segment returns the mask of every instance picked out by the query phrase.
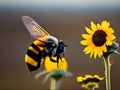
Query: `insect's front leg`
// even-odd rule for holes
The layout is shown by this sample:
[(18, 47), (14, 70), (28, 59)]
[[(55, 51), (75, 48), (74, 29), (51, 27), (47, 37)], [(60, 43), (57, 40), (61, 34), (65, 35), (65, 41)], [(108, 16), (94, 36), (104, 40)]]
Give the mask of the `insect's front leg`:
[(59, 65), (59, 61), (60, 59), (63, 63), (62, 56), (57, 56), (57, 66), (59, 69), (58, 63)]
[(59, 58), (61, 58), (57, 56), (57, 60), (55, 60), (50, 57), (50, 60), (55, 63), (57, 63), (57, 67), (59, 68), (59, 64), (58, 66), (59, 62)]
[(57, 63), (58, 62), (50, 57), (50, 61), (55, 62), (53, 63)]

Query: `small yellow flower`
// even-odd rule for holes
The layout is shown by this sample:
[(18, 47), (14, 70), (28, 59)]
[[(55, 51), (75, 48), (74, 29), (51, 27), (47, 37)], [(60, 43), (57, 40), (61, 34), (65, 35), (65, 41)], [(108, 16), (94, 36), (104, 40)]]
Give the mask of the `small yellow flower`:
[[(55, 69), (60, 69), (66, 71), (67, 71), (68, 66), (67, 61), (64, 57), (63, 58), (62, 56), (58, 63), (54, 62), (52, 62), (48, 56), (45, 58), (45, 62), (44, 63), (46, 71), (50, 72), (51, 71)], [(52, 57), (52, 60), (53, 58), (56, 62), (57, 58), (58, 57)], [(57, 64), (58, 64), (58, 65), (57, 66)]]
[(77, 82), (82, 84), (82, 87), (86, 88), (84, 89), (93, 88), (98, 88), (98, 82), (103, 80), (105, 78), (102, 78), (97, 75), (91, 76), (93, 75), (85, 75), (85, 77), (80, 76), (78, 77), (77, 78)]
[(85, 53), (86, 54), (90, 54), (90, 56), (91, 58), (94, 54), (94, 58), (96, 58), (97, 54), (100, 58), (103, 54), (103, 52), (107, 52), (107, 46), (111, 46), (112, 45), (112, 41), (116, 38), (114, 35), (114, 30), (110, 27), (110, 23), (106, 21), (104, 21), (100, 24), (95, 24), (92, 20), (91, 23), (91, 28), (85, 27), (85, 28), (87, 32), (87, 34), (82, 34), (82, 37), (86, 40), (82, 40), (80, 43), (83, 45), (88, 46), (83, 50)]

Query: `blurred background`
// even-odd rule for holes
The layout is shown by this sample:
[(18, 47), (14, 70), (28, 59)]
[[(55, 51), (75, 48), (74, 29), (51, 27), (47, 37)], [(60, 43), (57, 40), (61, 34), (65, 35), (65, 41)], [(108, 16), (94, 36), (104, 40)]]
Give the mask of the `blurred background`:
[[(66, 78), (62, 78), (60, 86), (60, 89), (71, 90), (84, 90), (82, 89), (80, 84), (76, 82), (76, 77), (80, 75), (84, 76), (86, 74), (93, 74), (91, 75), (97, 74), (103, 77), (104, 75), (104, 68), (103, 59), (101, 58), (97, 58), (96, 60), (92, 58), (90, 60), (89, 55), (86, 55), (82, 52), (84, 48), (79, 42), (82, 40), (81, 34), (86, 32), (85, 31), (84, 27), (86, 26), (90, 27), (90, 22), (93, 21), (96, 23), (101, 23), (101, 21), (106, 20), (110, 22), (113, 29), (115, 29), (115, 34), (117, 37), (117, 42), (120, 43), (120, 0), (0, 0), (0, 89), (12, 89), (17, 90), (15, 89), (32, 90), (40, 90), (49, 89), (50, 82), (49, 81), (44, 84), (42, 84), (43, 78), (45, 77), (42, 77), (37, 80), (36, 81), (34, 77), (35, 73), (32, 73), (32, 75), (30, 75), (25, 65), (24, 61), (24, 57), (28, 48), (28, 47), (34, 40), (29, 34), (25, 27), (24, 26), (22, 21), (21, 18), (23, 15), (27, 15), (33, 18), (47, 31), (52, 35), (58, 38), (58, 39), (62, 39), (68, 47), (67, 47), (66, 51), (65, 56), (68, 61), (69, 67), (68, 71), (74, 74), (72, 75), (74, 76)], [(119, 70), (120, 66), (120, 55), (113, 54), (111, 57), (113, 63), (111, 69), (111, 77), (112, 89), (120, 89), (119, 80), (120, 82), (120, 74)], [(105, 89), (105, 81), (101, 81), (99, 87), (100, 85), (99, 89)], [(42, 71), (43, 67), (39, 69)]]

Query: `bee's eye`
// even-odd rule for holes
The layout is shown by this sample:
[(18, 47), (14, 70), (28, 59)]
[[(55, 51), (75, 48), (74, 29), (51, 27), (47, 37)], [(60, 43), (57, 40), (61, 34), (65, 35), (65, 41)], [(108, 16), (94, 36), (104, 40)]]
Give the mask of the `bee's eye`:
[(56, 46), (56, 44), (54, 43), (47, 43), (46, 46), (46, 48), (51, 49), (55, 48)]
[(53, 42), (52, 47), (56, 47), (56, 43), (55, 45)]

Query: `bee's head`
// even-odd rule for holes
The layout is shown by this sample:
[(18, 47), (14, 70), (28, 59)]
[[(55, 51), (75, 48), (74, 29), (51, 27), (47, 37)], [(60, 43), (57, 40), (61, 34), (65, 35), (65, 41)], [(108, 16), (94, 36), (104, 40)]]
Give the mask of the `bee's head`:
[(45, 43), (46, 41), (46, 48), (45, 46), (46, 53), (48, 53), (50, 55), (55, 55), (57, 50), (58, 44), (58, 39), (52, 36), (46, 36), (44, 40)]
[(56, 55), (64, 55), (65, 49), (65, 47), (67, 47), (67, 45), (65, 45), (63, 41), (61, 40), (60, 39), (59, 44), (57, 48)]

